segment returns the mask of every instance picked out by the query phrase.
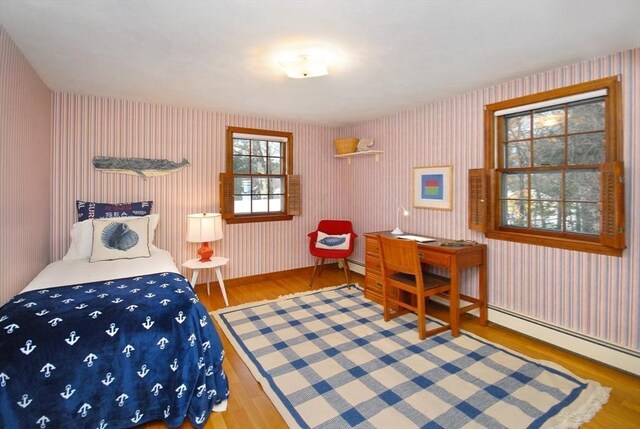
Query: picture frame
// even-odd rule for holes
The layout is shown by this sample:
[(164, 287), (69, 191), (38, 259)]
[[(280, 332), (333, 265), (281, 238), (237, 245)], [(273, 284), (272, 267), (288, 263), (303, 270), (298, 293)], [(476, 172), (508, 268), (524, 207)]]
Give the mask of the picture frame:
[(449, 165), (433, 166), (414, 167), (414, 181), (413, 185), (414, 203), (414, 208), (420, 208), (440, 210), (453, 210), (453, 167)]

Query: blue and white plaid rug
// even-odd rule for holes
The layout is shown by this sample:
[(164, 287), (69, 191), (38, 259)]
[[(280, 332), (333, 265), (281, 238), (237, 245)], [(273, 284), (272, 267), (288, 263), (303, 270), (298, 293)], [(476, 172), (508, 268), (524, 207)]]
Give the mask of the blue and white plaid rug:
[(535, 360), (465, 332), (455, 339), (447, 332), (419, 342), (414, 314), (408, 314), (385, 323), (380, 306), (364, 298), (360, 288), (340, 286), (307, 293), (217, 310), (213, 314), (226, 335), (290, 427), (336, 428), (536, 428), (540, 427), (573, 428), (590, 419), (608, 399), (610, 390), (592, 381), (584, 381), (553, 363)]

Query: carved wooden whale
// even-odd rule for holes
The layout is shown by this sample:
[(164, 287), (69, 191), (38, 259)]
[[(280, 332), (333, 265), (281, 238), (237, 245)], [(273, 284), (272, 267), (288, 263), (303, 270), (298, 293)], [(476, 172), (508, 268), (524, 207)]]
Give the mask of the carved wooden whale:
[(174, 173), (189, 165), (189, 162), (185, 159), (178, 163), (164, 159), (129, 158), (97, 156), (93, 158), (93, 164), (96, 169), (105, 172), (114, 173), (118, 173), (141, 176), (145, 178), (152, 177), (162, 176)]

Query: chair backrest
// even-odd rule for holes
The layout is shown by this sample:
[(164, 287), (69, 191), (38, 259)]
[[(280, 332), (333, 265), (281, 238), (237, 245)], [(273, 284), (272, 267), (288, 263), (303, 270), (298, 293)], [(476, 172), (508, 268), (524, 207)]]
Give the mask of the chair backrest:
[(354, 234), (354, 233), (351, 221), (345, 220), (321, 220), (318, 225), (317, 231), (321, 231), (327, 234), (333, 235), (337, 235), (349, 233)]
[(387, 277), (395, 273), (401, 273), (410, 274), (414, 276), (419, 285), (422, 281), (422, 269), (418, 253), (417, 242), (413, 240), (406, 240), (381, 236), (378, 236), (380, 247), (381, 267), (383, 272), (383, 276)]
[[(334, 254), (341, 258), (350, 256), (354, 248), (355, 239), (357, 235), (353, 230), (351, 221), (345, 220), (321, 220), (318, 225), (315, 231), (309, 232), (308, 237), (310, 238), (309, 247), (310, 252), (315, 256), (324, 257), (330, 257)], [(328, 235), (340, 235), (350, 233), (350, 237), (349, 248), (345, 250), (319, 249), (315, 246), (319, 230), (320, 231)]]

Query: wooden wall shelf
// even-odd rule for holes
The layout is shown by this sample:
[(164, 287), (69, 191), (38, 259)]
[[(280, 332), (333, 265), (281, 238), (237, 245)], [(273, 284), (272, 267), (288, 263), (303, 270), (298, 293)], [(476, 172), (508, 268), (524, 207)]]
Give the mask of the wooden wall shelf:
[(370, 151), (365, 151), (349, 153), (346, 154), (334, 155), (335, 158), (345, 158), (347, 159), (349, 164), (351, 164), (351, 158), (356, 156), (360, 156), (371, 155), (375, 156), (375, 161), (378, 162), (379, 160), (379, 155), (383, 153), (383, 151), (379, 150), (368, 150)]

